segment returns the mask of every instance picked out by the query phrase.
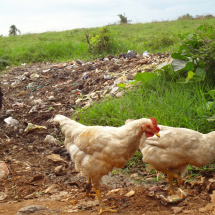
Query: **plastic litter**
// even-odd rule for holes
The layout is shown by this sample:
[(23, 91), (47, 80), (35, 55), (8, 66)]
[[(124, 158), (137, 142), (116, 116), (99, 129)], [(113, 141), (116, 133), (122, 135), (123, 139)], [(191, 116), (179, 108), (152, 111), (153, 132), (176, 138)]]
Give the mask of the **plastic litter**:
[(15, 126), (19, 124), (19, 122), (15, 119), (11, 118), (13, 117), (7, 117), (9, 118), (5, 118), (4, 121), (9, 125)]
[(143, 53), (143, 57), (149, 57), (148, 53), (146, 52), (148, 51), (144, 51)]
[(166, 204), (170, 203), (174, 203), (179, 202), (186, 198), (186, 194), (182, 189), (178, 188), (177, 190), (177, 194), (173, 195), (172, 195), (165, 197), (162, 195), (160, 195), (160, 199), (162, 200), (162, 203), (166, 205)]
[(40, 75), (36, 73), (32, 73), (34, 74), (31, 74), (30, 78), (33, 80), (37, 79), (39, 76)]
[(30, 123), (28, 123), (28, 124), (24, 131), (25, 131), (25, 134), (29, 132), (37, 129), (42, 130), (43, 129), (47, 129), (47, 127), (45, 126), (41, 126)]
[(83, 74), (83, 78), (84, 80), (87, 79), (88, 75), (88, 72), (86, 72)]

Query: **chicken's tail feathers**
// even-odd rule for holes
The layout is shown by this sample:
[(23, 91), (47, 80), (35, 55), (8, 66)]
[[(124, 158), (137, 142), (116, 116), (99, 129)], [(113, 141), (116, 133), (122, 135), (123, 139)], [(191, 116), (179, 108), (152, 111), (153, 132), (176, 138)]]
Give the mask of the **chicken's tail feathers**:
[(68, 118), (62, 115), (59, 114), (55, 115), (54, 119), (53, 120), (53, 121), (58, 123), (61, 124), (60, 122), (62, 122), (62, 120), (68, 119)]
[(70, 129), (73, 129), (77, 127), (83, 127), (83, 125), (77, 122), (76, 121), (69, 118), (65, 116), (59, 114), (55, 115), (55, 116), (53, 120), (54, 123), (59, 123), (62, 128), (63, 126), (65, 130), (68, 127), (70, 127)]
[(62, 126), (66, 124), (72, 126), (77, 126), (75, 125), (80, 124), (75, 121), (65, 116), (58, 114), (56, 115), (55, 116), (53, 120), (54, 123), (59, 123), (61, 127)]

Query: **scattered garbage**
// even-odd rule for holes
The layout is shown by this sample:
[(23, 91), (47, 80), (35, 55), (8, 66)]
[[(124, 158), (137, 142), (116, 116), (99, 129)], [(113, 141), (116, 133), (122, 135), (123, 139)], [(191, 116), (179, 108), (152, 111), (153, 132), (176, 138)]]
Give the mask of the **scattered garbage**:
[(61, 166), (57, 166), (54, 170), (56, 176), (61, 176), (66, 174), (66, 169), (64, 165), (59, 165)]
[(42, 175), (36, 175), (38, 176), (34, 176), (34, 177), (30, 179), (29, 184), (31, 184), (37, 186), (43, 184), (45, 180), (45, 177)]
[(53, 161), (55, 162), (59, 162), (68, 163), (62, 158), (61, 158), (59, 154), (52, 154), (47, 156), (48, 159)]
[(15, 126), (19, 124), (19, 122), (15, 119), (11, 118), (13, 117), (7, 117), (9, 118), (5, 118), (4, 120), (8, 125)]
[(86, 80), (88, 76), (88, 72), (85, 72), (83, 75), (83, 79)]
[(46, 143), (57, 145), (59, 146), (62, 145), (61, 142), (52, 136), (51, 135), (47, 135), (44, 140), (45, 144)]
[(143, 57), (149, 57), (148, 52), (146, 51), (143, 52)]
[(162, 195), (160, 195), (161, 203), (165, 204), (165, 205), (169, 203), (174, 203), (179, 202), (186, 198), (186, 194), (182, 189), (178, 188), (177, 188), (177, 194), (172, 195), (165, 197)]
[(8, 175), (9, 174), (9, 170), (8, 170), (7, 166), (4, 161), (0, 161), (0, 179)]
[(47, 127), (45, 126), (41, 126), (30, 123), (28, 123), (28, 124), (24, 131), (25, 133), (26, 134), (30, 132), (39, 129), (37, 130), (47, 129)]
[(108, 196), (113, 193), (116, 193), (120, 191), (120, 188), (116, 188), (118, 189), (114, 189), (108, 192), (107, 195)]
[(30, 75), (31, 80), (38, 80), (36, 79), (40, 77), (39, 74), (34, 73)]
[(134, 51), (128, 50), (127, 54), (126, 55), (127, 58), (135, 58), (137, 55), (138, 54)]
[(130, 197), (132, 196), (136, 193), (134, 192), (136, 191), (132, 190), (130, 191), (123, 196)]
[(45, 190), (44, 193), (55, 193), (59, 191), (59, 186), (57, 184), (53, 184)]
[(7, 197), (6, 193), (2, 192), (0, 192), (0, 201), (1, 201), (7, 198)]

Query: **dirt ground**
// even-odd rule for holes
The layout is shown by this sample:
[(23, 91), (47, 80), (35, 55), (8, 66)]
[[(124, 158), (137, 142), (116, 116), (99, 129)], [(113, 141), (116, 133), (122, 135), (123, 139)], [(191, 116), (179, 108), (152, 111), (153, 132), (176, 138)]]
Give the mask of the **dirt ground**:
[[(99, 209), (97, 197), (83, 198), (83, 189), (86, 184), (86, 177), (76, 171), (68, 153), (61, 142), (53, 137), (61, 139), (59, 128), (48, 122), (56, 113), (71, 116), (77, 108), (87, 108), (94, 102), (109, 95), (121, 96), (123, 92), (116, 85), (123, 82), (129, 87), (128, 82), (133, 80), (136, 73), (153, 71), (155, 67), (165, 61), (169, 55), (166, 53), (146, 56), (131, 56), (121, 55), (117, 57), (109, 56), (103, 59), (98, 59), (93, 62), (83, 62), (79, 60), (75, 61), (56, 64), (46, 63), (39, 63), (10, 68), (0, 76), (1, 87), (4, 95), (2, 108), (0, 114), (0, 214), (5, 215), (43, 214), (60, 215), (75, 214), (79, 215), (98, 214)], [(213, 193), (215, 182), (213, 175), (200, 176), (190, 183), (187, 177), (182, 189), (186, 194), (185, 198), (172, 203), (162, 199), (160, 195), (167, 197), (169, 188), (166, 178), (163, 174), (160, 180), (156, 180), (157, 173), (151, 174), (144, 168), (133, 167), (127, 175), (118, 170), (103, 177), (101, 191), (105, 205), (115, 207), (119, 214), (137, 215), (166, 214), (214, 214)], [(30, 209), (22, 209), (28, 205)], [(110, 214), (108, 211), (103, 214)]]

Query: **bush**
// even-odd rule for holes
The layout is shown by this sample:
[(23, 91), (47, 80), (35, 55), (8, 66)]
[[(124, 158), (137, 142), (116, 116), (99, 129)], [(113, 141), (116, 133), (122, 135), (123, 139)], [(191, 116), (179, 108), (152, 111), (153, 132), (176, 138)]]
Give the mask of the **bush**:
[(87, 41), (89, 45), (90, 51), (100, 54), (106, 52), (111, 52), (114, 48), (114, 40), (111, 33), (108, 28), (108, 26), (107, 26), (100, 28), (99, 34), (98, 34), (94, 36), (89, 39), (89, 37), (87, 33), (86, 35)]
[(193, 16), (188, 13), (179, 17), (178, 18), (177, 20), (189, 20), (193, 19)]
[(180, 37), (182, 44), (177, 52), (171, 55), (173, 58), (178, 59), (186, 60), (187, 62), (186, 66), (178, 72), (185, 71), (188, 73), (187, 80), (196, 81), (202, 81), (206, 78), (214, 87), (215, 85), (215, 49), (215, 27), (207, 24), (205, 24), (200, 26), (196, 29), (195, 33), (187, 35), (186, 37)]

